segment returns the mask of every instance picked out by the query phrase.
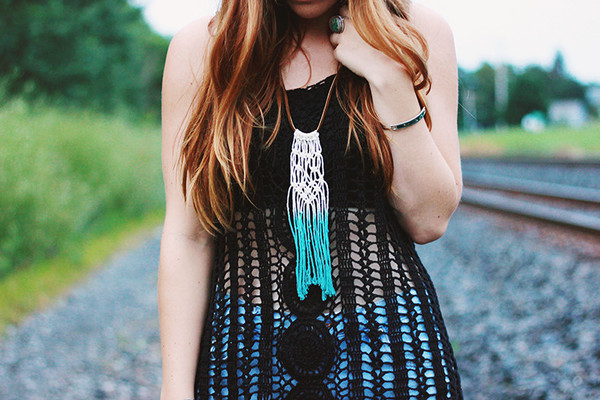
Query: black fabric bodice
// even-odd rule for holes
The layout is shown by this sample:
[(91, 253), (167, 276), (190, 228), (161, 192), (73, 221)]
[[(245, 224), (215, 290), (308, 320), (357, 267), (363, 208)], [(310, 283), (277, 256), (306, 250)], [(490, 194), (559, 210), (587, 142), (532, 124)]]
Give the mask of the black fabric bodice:
[[(414, 243), (398, 223), (381, 187), (381, 179), (373, 174), (372, 162), (366, 154), (363, 159), (354, 139), (346, 153), (349, 122), (334, 94), (319, 132), (324, 161), (325, 179), (329, 187), (329, 235), (335, 296), (322, 301), (319, 287), (312, 286), (305, 301), (298, 298), (295, 283), (295, 246), (287, 218), (286, 198), (289, 185), (290, 159), (293, 131), (285, 118), (275, 141), (268, 149), (263, 146), (271, 131), (255, 129), (251, 146), (250, 169), (256, 189), (247, 200), (237, 191), (233, 231), (216, 237), (210, 298), (204, 323), (195, 385), (196, 399), (393, 399), (462, 398), (459, 377), (433, 285), (415, 250)], [(287, 92), (292, 118), (297, 128), (305, 132), (316, 130), (333, 75), (314, 85)], [(271, 110), (266, 116), (267, 125), (274, 125), (277, 110)]]

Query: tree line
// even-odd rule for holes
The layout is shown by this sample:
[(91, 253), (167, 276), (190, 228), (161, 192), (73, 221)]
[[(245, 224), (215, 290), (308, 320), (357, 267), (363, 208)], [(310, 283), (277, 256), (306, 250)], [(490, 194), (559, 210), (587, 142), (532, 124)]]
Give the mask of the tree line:
[(520, 70), (510, 65), (504, 65), (495, 67), (488, 63), (484, 63), (476, 71), (467, 71), (459, 68), (460, 99), (459, 116), (459, 127), (464, 128), (488, 128), (500, 125), (518, 125), (524, 116), (533, 112), (539, 112), (546, 115), (550, 104), (556, 100), (573, 99), (582, 101), (591, 115), (595, 116), (596, 111), (589, 102), (586, 96), (587, 87), (568, 74), (565, 67), (565, 61), (563, 55), (558, 51), (552, 66), (547, 69), (537, 65), (533, 65)]
[[(141, 9), (133, 6), (126, 0), (0, 0), (0, 102), (18, 96), (31, 100), (43, 99), (55, 103), (79, 106), (109, 112), (126, 109), (155, 118), (159, 117), (162, 71), (169, 40), (155, 33), (144, 20)], [(524, 115), (534, 111), (546, 113), (551, 102), (557, 99), (579, 99), (587, 104), (586, 87), (566, 73), (563, 56), (558, 52), (553, 66), (548, 69), (538, 66), (532, 66), (519, 70), (512, 66), (495, 67), (486, 63), (475, 71), (459, 70), (460, 93), (459, 124), (461, 128), (483, 128), (519, 124)]]
[(0, 0), (0, 83), (0, 102), (18, 96), (31, 100), (42, 99), (54, 103), (92, 108), (106, 112), (126, 110), (158, 118), (160, 107), (160, 90), (163, 64), (169, 40), (153, 32), (143, 18), (142, 10), (129, 4), (127, 0)]

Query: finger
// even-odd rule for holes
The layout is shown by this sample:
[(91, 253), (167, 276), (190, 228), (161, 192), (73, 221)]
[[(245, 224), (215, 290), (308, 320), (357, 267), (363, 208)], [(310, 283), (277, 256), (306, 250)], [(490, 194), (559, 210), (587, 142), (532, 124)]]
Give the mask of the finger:
[(332, 33), (329, 37), (330, 42), (333, 46), (334, 48), (338, 46), (340, 42), (341, 37), (339, 36), (342, 34), (336, 33)]
[(353, 26), (353, 22), (351, 18), (348, 16), (344, 16), (344, 32), (348, 27)]

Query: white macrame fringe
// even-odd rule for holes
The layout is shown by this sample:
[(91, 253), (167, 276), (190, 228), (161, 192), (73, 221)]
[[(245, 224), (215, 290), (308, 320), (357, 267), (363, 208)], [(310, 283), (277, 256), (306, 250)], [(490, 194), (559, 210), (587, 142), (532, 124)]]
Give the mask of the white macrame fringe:
[(328, 232), (328, 219), (329, 189), (324, 177), (324, 170), (322, 152), (318, 131), (307, 133), (295, 129), (290, 158), (290, 185), (287, 196), (287, 203), (288, 217), (296, 248), (296, 277), (298, 297), (304, 300), (308, 292), (309, 286), (313, 284), (320, 286), (323, 300), (335, 294), (332, 281), (331, 266)]

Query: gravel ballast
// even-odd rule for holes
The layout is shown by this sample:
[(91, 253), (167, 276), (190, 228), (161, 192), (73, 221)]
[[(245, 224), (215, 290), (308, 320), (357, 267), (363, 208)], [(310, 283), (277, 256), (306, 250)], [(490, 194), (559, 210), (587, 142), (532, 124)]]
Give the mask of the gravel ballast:
[(159, 232), (155, 231), (151, 239), (133, 249), (114, 256), (110, 262), (90, 275), (86, 281), (59, 300), (50, 308), (30, 317), (18, 327), (10, 329), (0, 344), (0, 400), (72, 400), (109, 399), (113, 400), (150, 399), (158, 400), (160, 391), (160, 350), (157, 314), (157, 269), (159, 249)]
[(600, 163), (563, 164), (541, 163), (540, 164), (523, 162), (496, 161), (492, 162), (486, 159), (482, 159), (462, 158), (462, 164), (463, 174), (467, 175), (470, 172), (476, 172), (530, 180), (589, 188), (600, 189)]
[(515, 232), (507, 229), (516, 219), (507, 224), (504, 219), (462, 204), (455, 214), (446, 234), (439, 241), (416, 247), (435, 284), (450, 337), (454, 345), (466, 399), (600, 399), (600, 299), (597, 293), (600, 286), (600, 259), (571, 247), (557, 245), (555, 240), (550, 241), (550, 228), (545, 235), (534, 229)]
[[(545, 240), (538, 230), (511, 230), (502, 218), (462, 204), (455, 213), (445, 235), (440, 240), (416, 248), (435, 284), (450, 337), (454, 347), (466, 399), (600, 399), (600, 295), (600, 260), (592, 255)], [(10, 329), (0, 343), (0, 400), (75, 399), (158, 399), (160, 391), (160, 352), (156, 284), (160, 232), (156, 231), (149, 240), (129, 251), (119, 254), (51, 307), (29, 318), (21, 325)]]

